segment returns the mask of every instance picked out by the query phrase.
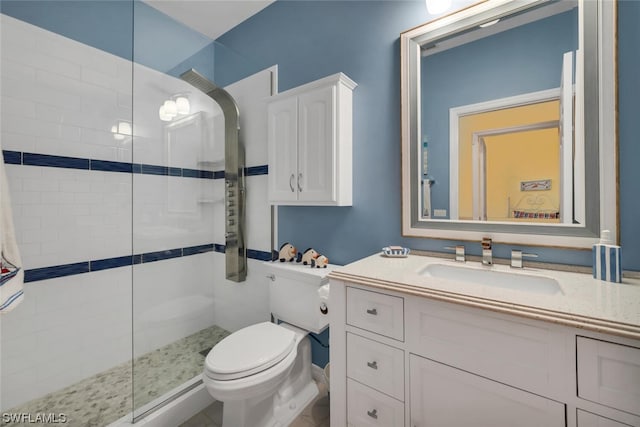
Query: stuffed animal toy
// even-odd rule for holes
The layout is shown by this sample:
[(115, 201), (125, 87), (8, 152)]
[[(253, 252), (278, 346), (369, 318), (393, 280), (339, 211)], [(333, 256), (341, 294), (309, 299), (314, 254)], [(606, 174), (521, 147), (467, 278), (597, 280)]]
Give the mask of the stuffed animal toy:
[(312, 248), (308, 248), (302, 253), (298, 252), (297, 258), (296, 262), (302, 262), (304, 266), (305, 265), (309, 265), (313, 259), (316, 259), (320, 254)]
[(311, 260), (311, 267), (314, 268), (326, 268), (329, 263), (329, 259), (325, 256), (323, 255), (319, 255), (318, 257)]
[(272, 261), (280, 260), (280, 262), (293, 261), (296, 257), (297, 251), (295, 247), (291, 244), (289, 242), (285, 242), (280, 248), (279, 252), (274, 250), (272, 252)]

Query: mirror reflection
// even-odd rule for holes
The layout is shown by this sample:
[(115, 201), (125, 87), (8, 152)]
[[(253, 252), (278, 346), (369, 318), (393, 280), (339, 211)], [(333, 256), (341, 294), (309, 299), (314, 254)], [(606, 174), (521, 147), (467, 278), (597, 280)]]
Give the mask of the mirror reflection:
[(560, 1), (513, 14), (462, 30), (453, 35), (427, 41), (420, 46), (419, 100), (421, 106), (419, 116), (419, 207), (421, 219), (556, 224), (584, 224), (585, 198), (583, 116), (583, 68), (578, 3), (571, 1)]

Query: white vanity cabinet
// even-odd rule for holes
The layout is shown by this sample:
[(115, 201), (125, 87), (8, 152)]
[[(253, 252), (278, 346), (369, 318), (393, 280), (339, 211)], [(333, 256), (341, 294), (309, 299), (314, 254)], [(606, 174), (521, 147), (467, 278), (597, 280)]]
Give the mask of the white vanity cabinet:
[(553, 322), (486, 309), (440, 294), (435, 298), (422, 297), (414, 288), (402, 293), (390, 285), (369, 286), (366, 278), (353, 276), (353, 280), (331, 278), (331, 426), (478, 427), (515, 426), (530, 427), (640, 427), (640, 340), (594, 332)]
[(507, 426), (534, 427), (565, 427), (565, 405), (555, 401), (494, 381), (424, 358), (411, 354), (410, 359), (410, 371), (411, 393), (410, 410), (412, 427), (450, 427), (465, 426), (484, 427)]
[(339, 73), (283, 92), (270, 98), (267, 108), (268, 120), (268, 151), (269, 167), (268, 178), (269, 200), (270, 204), (289, 205), (321, 205), (350, 206), (352, 202), (352, 91), (357, 85), (343, 73)]

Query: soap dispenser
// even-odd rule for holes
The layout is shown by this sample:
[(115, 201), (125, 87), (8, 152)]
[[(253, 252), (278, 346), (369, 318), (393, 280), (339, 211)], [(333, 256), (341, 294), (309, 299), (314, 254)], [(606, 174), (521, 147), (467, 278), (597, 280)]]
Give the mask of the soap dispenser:
[(609, 230), (602, 230), (600, 242), (593, 245), (593, 259), (592, 263), (593, 273), (593, 277), (601, 280), (620, 283), (622, 280), (621, 255), (621, 247), (612, 243)]

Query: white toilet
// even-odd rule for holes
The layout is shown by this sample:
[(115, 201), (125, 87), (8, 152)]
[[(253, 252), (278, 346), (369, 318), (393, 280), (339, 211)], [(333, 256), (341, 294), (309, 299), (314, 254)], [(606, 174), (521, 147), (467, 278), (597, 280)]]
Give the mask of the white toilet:
[(257, 427), (286, 426), (318, 395), (318, 389), (311, 375), (311, 348), (307, 332), (319, 333), (328, 326), (329, 320), (326, 308), (327, 276), (332, 267), (316, 269), (298, 264), (273, 262), (265, 264), (269, 283), (270, 307), (273, 316), (279, 324), (265, 322), (249, 326), (233, 333), (217, 344), (206, 357), (203, 381), (210, 394), (216, 399), (223, 402), (223, 427)]

